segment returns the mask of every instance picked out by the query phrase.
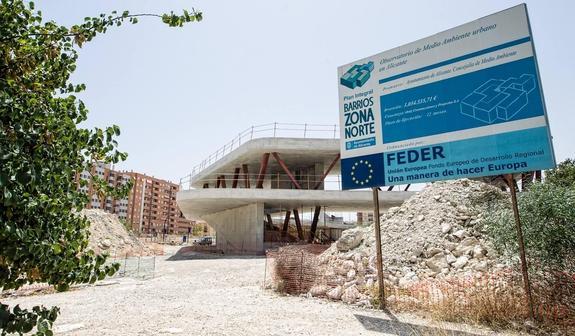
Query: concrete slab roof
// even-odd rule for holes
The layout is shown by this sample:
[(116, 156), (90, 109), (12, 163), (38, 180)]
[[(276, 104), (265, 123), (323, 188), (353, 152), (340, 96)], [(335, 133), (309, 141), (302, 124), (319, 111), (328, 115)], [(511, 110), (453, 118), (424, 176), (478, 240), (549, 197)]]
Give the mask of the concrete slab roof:
[[(239, 168), (244, 164), (248, 165), (249, 174), (257, 174), (260, 166), (261, 158), (264, 153), (278, 152), (282, 160), (290, 167), (300, 167), (309, 166), (319, 163), (323, 163), (326, 167), (333, 161), (340, 151), (340, 144), (339, 139), (303, 138), (259, 138), (247, 142), (202, 170), (192, 178), (192, 187), (201, 188), (204, 183), (210, 182), (213, 184), (219, 175), (223, 175), (232, 176), (235, 168)], [(270, 156), (267, 173), (274, 174), (283, 171), (273, 157)], [(340, 170), (340, 165), (338, 161), (331, 174), (339, 174)]]
[[(281, 209), (290, 209), (304, 207), (325, 206), (330, 211), (352, 211), (373, 210), (373, 200), (371, 191), (310, 190), (283, 189), (194, 189), (177, 192), (177, 202), (180, 209), (184, 214), (186, 218), (199, 219), (204, 215), (255, 203), (263, 203), (267, 212), (275, 212)], [(400, 205), (408, 198), (416, 193), (407, 191), (381, 191), (379, 197), (380, 205), (382, 209)]]

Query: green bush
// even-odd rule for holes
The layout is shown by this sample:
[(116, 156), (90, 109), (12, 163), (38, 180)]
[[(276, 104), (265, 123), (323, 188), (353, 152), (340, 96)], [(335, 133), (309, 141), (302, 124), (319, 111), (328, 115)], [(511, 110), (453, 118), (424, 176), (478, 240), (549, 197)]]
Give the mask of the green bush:
[(560, 163), (557, 168), (546, 171), (545, 176), (545, 182), (561, 186), (570, 187), (568, 186), (575, 187), (575, 160), (571, 159), (567, 159)]
[[(536, 183), (530, 187), (529, 191), (520, 193), (518, 197), (518, 203), (527, 254), (530, 259), (535, 260), (542, 265), (575, 271), (575, 187), (569, 187), (548, 182), (544, 183)], [(496, 248), (501, 253), (514, 256), (518, 255), (518, 244), (513, 213), (510, 208), (501, 208), (491, 212), (486, 216), (485, 229), (491, 237)]]

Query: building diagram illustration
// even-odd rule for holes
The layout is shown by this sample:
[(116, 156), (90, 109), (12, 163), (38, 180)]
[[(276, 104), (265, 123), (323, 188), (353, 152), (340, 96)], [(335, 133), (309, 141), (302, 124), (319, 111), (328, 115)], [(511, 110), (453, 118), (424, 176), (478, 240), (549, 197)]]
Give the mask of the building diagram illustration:
[(529, 98), (529, 93), (535, 89), (535, 76), (530, 74), (522, 74), (519, 78), (511, 77), (506, 80), (496, 79), (490, 79), (477, 88), (470, 94), (465, 97), (461, 102), (461, 113), (465, 115), (488, 124), (493, 124), (497, 119), (506, 121), (510, 120), (528, 104)]

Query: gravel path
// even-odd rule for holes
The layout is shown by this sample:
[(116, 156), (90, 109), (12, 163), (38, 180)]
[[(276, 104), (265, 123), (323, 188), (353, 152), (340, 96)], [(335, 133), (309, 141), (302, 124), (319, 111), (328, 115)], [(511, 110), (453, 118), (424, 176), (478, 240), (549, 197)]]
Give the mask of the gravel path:
[(112, 279), (98, 286), (91, 286), (62, 293), (10, 298), (2, 301), (10, 305), (19, 304), (25, 307), (40, 304), (48, 306), (61, 305), (61, 314), (57, 321), (56, 335), (289, 335), (466, 335), (485, 335), (494, 334), (484, 329), (444, 323), (439, 327), (427, 321), (403, 314), (389, 314), (373, 310), (363, 309), (323, 300), (280, 296), (261, 288), (264, 275), (265, 258), (197, 258), (187, 259), (163, 257), (157, 259), (155, 278), (149, 280), (121, 279)]

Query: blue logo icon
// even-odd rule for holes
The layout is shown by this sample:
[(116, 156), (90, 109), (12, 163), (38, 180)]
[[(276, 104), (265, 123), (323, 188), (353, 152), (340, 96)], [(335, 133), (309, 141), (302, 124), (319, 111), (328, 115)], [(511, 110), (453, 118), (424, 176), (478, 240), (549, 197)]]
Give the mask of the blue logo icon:
[(355, 65), (348, 70), (340, 79), (340, 84), (352, 89), (363, 86), (367, 82), (370, 77), (370, 75), (374, 68), (374, 63), (370, 61), (368, 63), (360, 65)]
[(506, 80), (494, 79), (490, 79), (477, 88), (470, 94), (461, 101), (461, 113), (480, 121), (491, 124), (498, 119), (506, 121), (510, 120), (528, 104), (529, 100), (528, 95), (535, 89), (535, 76), (530, 74), (522, 74), (519, 78), (511, 77)]

